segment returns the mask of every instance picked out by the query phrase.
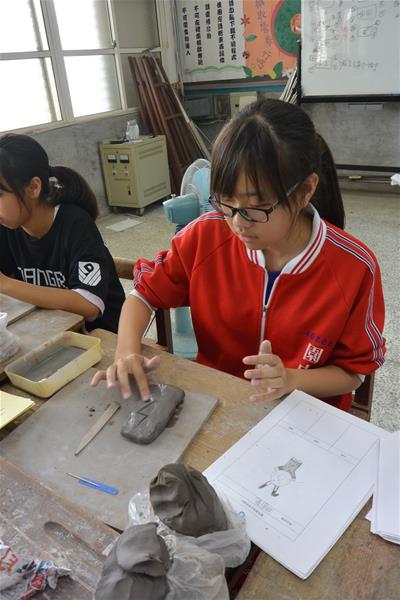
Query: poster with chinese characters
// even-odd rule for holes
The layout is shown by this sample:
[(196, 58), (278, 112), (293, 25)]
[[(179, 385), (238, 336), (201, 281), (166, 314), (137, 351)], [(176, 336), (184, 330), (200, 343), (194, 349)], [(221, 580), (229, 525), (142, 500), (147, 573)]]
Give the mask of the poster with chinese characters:
[(215, 80), (263, 77), (272, 81), (287, 77), (296, 64), (297, 44), (300, 35), (301, 15), (301, 0), (177, 0), (177, 15), (179, 43), (184, 82), (215, 81)]

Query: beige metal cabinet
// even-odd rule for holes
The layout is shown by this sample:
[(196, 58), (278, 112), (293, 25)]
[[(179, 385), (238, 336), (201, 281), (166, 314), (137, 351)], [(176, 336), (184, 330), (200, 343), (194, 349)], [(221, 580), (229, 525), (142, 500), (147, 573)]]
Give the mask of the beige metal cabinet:
[(170, 184), (169, 171), (165, 136), (160, 135), (152, 137), (142, 136), (138, 141), (117, 143), (104, 142), (100, 144), (100, 151), (109, 206), (114, 207), (133, 207), (139, 215), (143, 214), (145, 207), (150, 204), (169, 195), (171, 191)]

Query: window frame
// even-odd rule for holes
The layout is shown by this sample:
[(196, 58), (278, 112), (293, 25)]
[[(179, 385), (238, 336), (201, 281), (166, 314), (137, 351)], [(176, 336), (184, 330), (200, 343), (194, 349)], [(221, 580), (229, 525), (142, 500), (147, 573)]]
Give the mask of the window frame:
[[(0, 53), (0, 60), (36, 59), (49, 58), (52, 63), (56, 96), (51, 95), (53, 115), (59, 113), (61, 118), (49, 122), (1, 131), (0, 135), (8, 131), (35, 132), (50, 130), (97, 119), (123, 115), (138, 110), (138, 106), (128, 106), (122, 67), (122, 55), (140, 54), (149, 49), (140, 47), (120, 48), (119, 42), (114, 4), (115, 0), (106, 0), (112, 43), (112, 47), (100, 49), (70, 50), (63, 50), (62, 48), (55, 7), (52, 0), (40, 0), (40, 4), (47, 38), (48, 49), (44, 50)], [(74, 117), (64, 58), (71, 56), (100, 56), (108, 55), (114, 56), (118, 86), (121, 103), (121, 108), (108, 111)], [(163, 54), (162, 30), (160, 26), (159, 9), (159, 0), (155, 0), (159, 46), (150, 49), (151, 53)]]

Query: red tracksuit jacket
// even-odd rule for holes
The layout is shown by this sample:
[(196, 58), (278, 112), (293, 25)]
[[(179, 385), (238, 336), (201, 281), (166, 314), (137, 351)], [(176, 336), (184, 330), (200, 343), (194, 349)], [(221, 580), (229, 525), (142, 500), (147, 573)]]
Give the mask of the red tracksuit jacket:
[[(275, 282), (266, 307), (264, 302), (268, 273), (265, 268), (263, 252), (249, 250), (230, 230), (223, 217), (214, 212), (205, 214), (189, 224), (173, 238), (171, 250), (160, 252), (152, 262), (141, 258), (134, 267), (134, 293), (155, 308), (190, 306), (193, 324), (198, 344), (198, 362), (240, 377), (246, 368), (242, 361), (244, 356), (257, 354), (262, 339), (271, 340), (273, 353), (279, 356), (287, 368), (317, 368), (326, 365), (336, 365), (350, 372), (365, 375), (371, 373), (383, 364), (385, 348), (382, 333), (384, 321), (384, 305), (379, 267), (373, 253), (363, 244), (347, 233), (321, 220), (313, 208), (313, 234), (308, 246), (285, 266)], [(347, 411), (351, 405), (351, 394), (323, 399)]]

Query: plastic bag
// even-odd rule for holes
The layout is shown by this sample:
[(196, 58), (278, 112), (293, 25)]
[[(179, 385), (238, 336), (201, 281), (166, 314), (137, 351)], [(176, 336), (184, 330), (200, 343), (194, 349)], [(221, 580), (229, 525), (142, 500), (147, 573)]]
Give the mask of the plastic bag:
[(242, 564), (249, 554), (251, 543), (246, 531), (245, 524), (245, 518), (234, 513), (227, 499), (219, 497), (222, 503), (229, 522), (230, 528), (226, 530), (219, 531), (201, 536), (197, 538), (186, 536), (186, 539), (191, 540), (200, 547), (211, 553), (217, 554), (222, 557), (227, 568), (233, 568)]
[(8, 314), (0, 311), (0, 363), (4, 362), (16, 354), (19, 349), (19, 340), (17, 336), (7, 330)]
[(138, 139), (139, 139), (139, 127), (135, 118), (131, 120), (127, 121), (126, 136), (126, 140), (129, 141), (134, 141)]
[(230, 527), (229, 529), (215, 532), (201, 536), (196, 538), (179, 534), (170, 529), (164, 524), (159, 519), (154, 513), (149, 496), (149, 492), (139, 492), (132, 497), (128, 506), (128, 519), (129, 525), (141, 524), (151, 522), (158, 522), (158, 527), (157, 532), (164, 537), (164, 539), (170, 552), (175, 552), (178, 538), (184, 538), (194, 544), (212, 553), (218, 554), (222, 557), (227, 568), (237, 567), (244, 562), (250, 550), (251, 543), (246, 531), (245, 524), (245, 518), (235, 513), (227, 499), (219, 494), (219, 497), (226, 513)]
[(397, 173), (391, 176), (391, 185), (399, 185), (400, 187), (400, 173)]
[(176, 533), (159, 520), (152, 508), (148, 492), (139, 492), (131, 498), (128, 508), (129, 525), (136, 525), (151, 522), (157, 522), (157, 534), (163, 537), (166, 544), (173, 564), (167, 574), (167, 578), (170, 589), (166, 600), (186, 600), (190, 598), (194, 600), (228, 600), (229, 596), (225, 578), (225, 567), (237, 567), (245, 561), (250, 549), (250, 541), (245, 529), (245, 519), (235, 514), (227, 500), (220, 497), (230, 526), (227, 530), (219, 531), (194, 538)]
[(7, 545), (0, 539), (0, 597), (4, 600), (19, 600), (22, 598), (26, 600), (49, 587), (54, 590), (57, 586), (58, 578), (62, 576), (70, 575), (71, 570), (67, 568), (55, 566), (51, 561), (32, 558), (21, 557), (11, 547)]
[(229, 600), (229, 593), (225, 577), (225, 565), (222, 557), (193, 544), (193, 539), (185, 536), (178, 537), (172, 564), (167, 574), (169, 590), (165, 600), (211, 600)]

